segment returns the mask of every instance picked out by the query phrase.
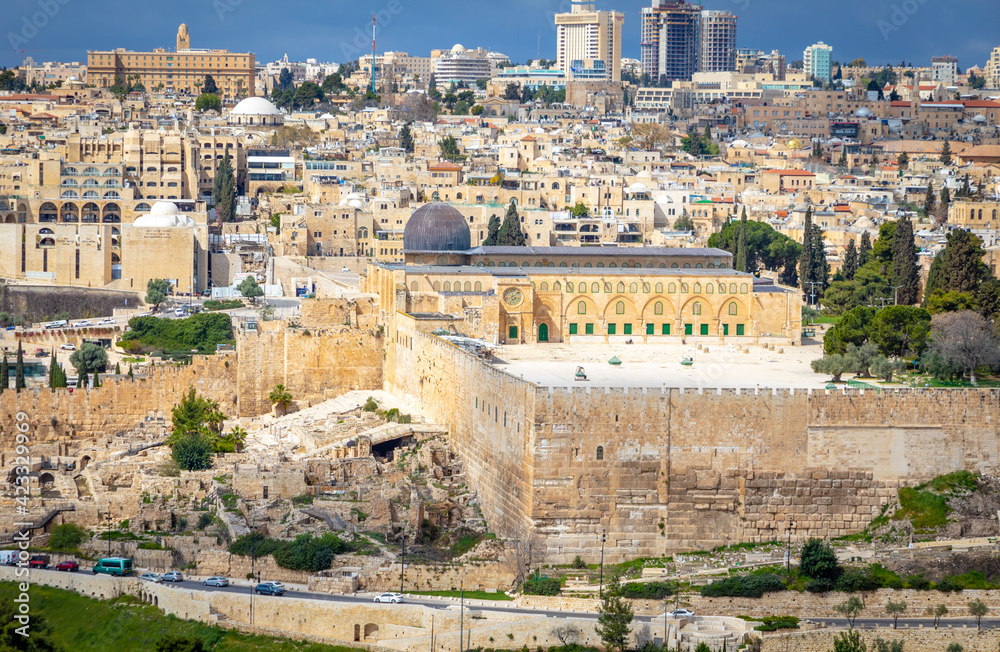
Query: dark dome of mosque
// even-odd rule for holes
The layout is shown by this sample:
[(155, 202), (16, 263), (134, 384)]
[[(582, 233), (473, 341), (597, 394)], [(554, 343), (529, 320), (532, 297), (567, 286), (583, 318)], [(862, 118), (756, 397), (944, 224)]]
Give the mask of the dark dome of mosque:
[(471, 233), (465, 218), (457, 209), (445, 203), (438, 202), (423, 206), (412, 214), (406, 225), (404, 233), (404, 251), (468, 251), (471, 247)]

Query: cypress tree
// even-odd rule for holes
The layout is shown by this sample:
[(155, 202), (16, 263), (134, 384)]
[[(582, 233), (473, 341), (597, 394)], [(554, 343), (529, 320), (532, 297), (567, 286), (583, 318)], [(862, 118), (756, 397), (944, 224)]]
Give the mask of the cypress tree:
[(494, 213), (490, 218), (488, 224), (488, 231), (487, 238), (483, 241), (483, 246), (497, 246), (499, 238), (499, 234), (501, 226), (500, 218)]
[(10, 381), (9, 376), (9, 367), (6, 353), (3, 354), (2, 362), (0, 362), (0, 393), (9, 388)]
[(228, 149), (218, 169), (213, 184), (213, 200), (216, 210), (216, 216), (219, 221), (224, 223), (233, 221), (235, 215), (236, 201), (236, 189), (233, 171)]
[(872, 246), (870, 235), (867, 231), (862, 233), (858, 259), (858, 268), (863, 267), (869, 261), (871, 256)]
[(825, 251), (825, 242), (822, 228), (817, 224), (812, 224), (812, 231), (811, 244), (813, 260), (812, 279), (810, 280), (820, 285), (816, 291), (816, 296), (822, 296), (825, 292), (828, 286), (830, 273), (830, 268)]
[(503, 246), (524, 246), (526, 243), (526, 236), (521, 228), (520, 219), (515, 202), (511, 201), (504, 219), (498, 234), (498, 245)]
[(130, 364), (128, 372), (128, 376), (130, 379), (134, 379), (133, 370), (131, 365)]
[(942, 221), (947, 221), (948, 211), (951, 201), (950, 190), (945, 186), (943, 186), (940, 195), (940, 210), (942, 217)]
[(736, 264), (738, 272), (747, 272), (747, 242), (746, 238), (747, 220), (746, 208), (744, 207), (742, 211), (740, 230), (737, 246), (737, 259)]
[(55, 378), (53, 387), (58, 388), (67, 388), (67, 376), (61, 365), (56, 364), (55, 374)]
[(50, 364), (49, 372), (48, 383), (49, 388), (54, 388), (57, 377), (57, 364), (55, 358), (53, 358)]
[(858, 250), (853, 240), (849, 240), (844, 256), (843, 269), (843, 273), (847, 280), (853, 280), (859, 266), (858, 263)]
[(116, 362), (115, 367), (115, 372), (113, 372), (117, 375), (121, 375), (120, 364), (119, 362)]
[(102, 386), (98, 371), (96, 369), (93, 376), (93, 379), (92, 386), (96, 388)]
[(936, 204), (935, 195), (931, 181), (929, 181), (927, 186), (924, 206), (924, 210), (927, 217), (932, 217)]
[(414, 143), (410, 126), (410, 123), (406, 123), (401, 130), (400, 135), (400, 148), (404, 149), (405, 152), (410, 153), (414, 152)]
[(24, 372), (23, 351), (23, 347), (21, 342), (19, 341), (16, 361), (15, 378), (15, 388), (19, 393), (21, 390), (26, 388), (26, 384)]
[(810, 288), (809, 282), (814, 280), (812, 276), (814, 265), (814, 258), (812, 236), (812, 211), (810, 205), (806, 212), (803, 231), (803, 247), (800, 259), (799, 272), (801, 287), (802, 290), (808, 297)]
[(949, 141), (945, 140), (940, 157), (940, 162), (945, 165), (951, 165), (952, 159), (952, 155)]
[(909, 216), (904, 216), (897, 221), (892, 246), (893, 255), (892, 264), (892, 283), (898, 305), (913, 305), (919, 300), (919, 268), (912, 225)]

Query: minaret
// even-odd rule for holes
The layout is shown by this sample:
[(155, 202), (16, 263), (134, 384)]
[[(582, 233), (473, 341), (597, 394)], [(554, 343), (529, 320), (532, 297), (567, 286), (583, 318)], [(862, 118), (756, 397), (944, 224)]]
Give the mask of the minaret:
[(176, 49), (178, 52), (190, 49), (190, 37), (187, 25), (185, 24), (181, 24), (178, 31), (177, 38), (177, 45)]

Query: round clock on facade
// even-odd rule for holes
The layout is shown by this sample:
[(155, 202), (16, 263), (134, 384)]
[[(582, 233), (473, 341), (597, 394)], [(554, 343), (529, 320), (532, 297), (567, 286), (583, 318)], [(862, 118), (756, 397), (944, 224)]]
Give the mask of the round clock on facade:
[(509, 288), (504, 292), (503, 297), (505, 303), (512, 307), (519, 306), (523, 300), (523, 296), (521, 291), (515, 288)]

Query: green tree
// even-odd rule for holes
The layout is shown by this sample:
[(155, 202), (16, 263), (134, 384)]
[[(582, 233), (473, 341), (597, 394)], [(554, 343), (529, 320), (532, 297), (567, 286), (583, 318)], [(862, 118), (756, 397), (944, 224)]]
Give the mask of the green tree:
[(906, 363), (898, 359), (890, 359), (883, 356), (879, 356), (872, 361), (870, 367), (870, 371), (873, 377), (888, 382), (892, 382), (894, 374), (902, 373), (906, 368)]
[(905, 169), (908, 165), (910, 159), (906, 152), (901, 152), (897, 157), (897, 164), (900, 168)]
[(695, 230), (695, 226), (693, 221), (686, 211), (677, 219), (672, 226), (672, 230), (680, 232), (687, 232)]
[(895, 291), (894, 298), (897, 305), (912, 305), (918, 302), (920, 295), (919, 266), (912, 225), (909, 216), (904, 216), (897, 221), (892, 244), (892, 284)]
[(22, 389), (26, 389), (26, 385), (24, 365), (23, 354), (23, 347), (21, 342), (19, 340), (16, 358), (15, 371), (15, 390), (19, 393)]
[(216, 220), (222, 223), (227, 223), (235, 220), (237, 197), (235, 177), (228, 149), (224, 157), (217, 170), (213, 185), (213, 201), (216, 211)]
[(737, 271), (745, 273), (748, 271), (747, 266), (747, 215), (745, 206), (742, 211), (741, 222), (739, 230), (739, 238), (737, 248), (736, 267)]
[(196, 100), (195, 106), (195, 110), (199, 112), (214, 111), (221, 114), (222, 110), (222, 102), (218, 95), (205, 92), (200, 95)]
[(977, 624), (977, 629), (981, 631), (981, 622), (984, 616), (986, 616), (989, 611), (989, 609), (985, 603), (978, 599), (976, 599), (969, 602), (967, 606), (970, 615), (976, 618)]
[(811, 206), (807, 208), (804, 220), (803, 237), (803, 247), (800, 259), (799, 268), (799, 276), (803, 293), (808, 297), (811, 292), (811, 286), (808, 284), (813, 281), (812, 274), (814, 266), (814, 259), (813, 242), (811, 238), (812, 226), (812, 211)]
[(489, 219), (487, 237), (483, 242), (483, 246), (497, 246), (499, 241), (499, 233), (501, 226), (501, 220), (496, 214), (492, 214)]
[(927, 188), (925, 191), (925, 199), (923, 209), (927, 217), (932, 217), (935, 211), (936, 203), (936, 196), (933, 187), (933, 182), (929, 180)]
[(453, 136), (448, 136), (439, 140), (439, 147), (441, 155), (445, 160), (454, 161), (464, 159), (460, 151), (457, 140)]
[(8, 389), (10, 385), (9, 366), (6, 353), (4, 351), (2, 358), (2, 362), (0, 362), (0, 393)]
[(247, 277), (238, 285), (237, 289), (243, 297), (248, 298), (255, 304), (257, 298), (264, 295), (264, 291), (257, 282), (256, 278), (252, 275)]
[(940, 162), (945, 165), (951, 165), (952, 161), (952, 152), (949, 141), (945, 140), (942, 149), (940, 156)]
[(825, 374), (833, 376), (831, 382), (836, 383), (842, 382), (841, 375), (854, 371), (854, 363), (844, 355), (839, 353), (835, 353), (811, 362), (811, 367), (814, 372), (820, 374)]
[(410, 123), (405, 123), (400, 132), (400, 147), (408, 153), (412, 153), (414, 150), (414, 143)]
[(947, 221), (948, 213), (951, 202), (951, 196), (949, 188), (943, 185), (940, 194), (940, 209), (939, 209), (942, 221)]
[(967, 231), (956, 229), (948, 233), (946, 246), (936, 257), (931, 266), (924, 294), (925, 302), (936, 294), (948, 292), (968, 292), (976, 294), (984, 280), (990, 277), (990, 272), (982, 260), (985, 253), (981, 239)]
[(171, 441), (175, 441), (189, 434), (201, 432), (208, 417), (212, 412), (218, 410), (218, 404), (211, 400), (197, 395), (195, 389), (191, 387), (178, 404), (171, 410), (172, 422), (172, 430)]
[(977, 385), (976, 370), (980, 367), (988, 366), (993, 367), (1000, 364), (1000, 340), (989, 322), (976, 312), (969, 310), (961, 312), (940, 313), (933, 317), (931, 338), (933, 342), (931, 347), (940, 357), (945, 364), (960, 370), (969, 377), (971, 384)]
[(150, 279), (147, 284), (147, 292), (145, 298), (145, 303), (153, 305), (153, 312), (157, 311), (159, 307), (166, 299), (171, 287), (168, 281), (164, 279)]
[(78, 388), (85, 388), (90, 385), (89, 378), (89, 374), (85, 373), (78, 376)]
[(276, 408), (280, 408), (281, 413), (284, 414), (288, 406), (292, 401), (292, 394), (287, 390), (283, 384), (277, 384), (271, 391), (269, 395), (269, 400)]
[(897, 629), (898, 619), (907, 609), (907, 603), (904, 601), (895, 602), (889, 599), (885, 607), (886, 612), (893, 620), (894, 629)]
[(26, 631), (15, 617), (20, 612), (17, 606), (9, 599), (0, 600), (0, 650), (14, 652), (57, 652), (62, 649), (51, 640), (52, 628), (42, 615), (36, 610), (30, 614), (30, 626)]
[[(835, 612), (844, 616), (848, 621), (849, 627), (853, 629), (855, 620), (865, 608), (861, 599), (857, 596), (852, 595), (844, 602), (839, 604), (834, 607)], [(846, 652), (848, 648), (838, 649), (835, 644), (835, 650), (838, 652)], [(851, 632), (851, 634), (857, 634), (857, 632)], [(863, 647), (858, 649), (864, 649)]]
[(570, 215), (575, 218), (585, 218), (589, 216), (589, 209), (582, 201), (578, 201), (574, 206), (569, 209)]
[(995, 322), (1000, 312), (1000, 280), (993, 278), (989, 278), (982, 283), (976, 295), (975, 302), (977, 307), (977, 311), (987, 319)]
[(81, 347), (71, 355), (70, 362), (79, 373), (90, 373), (99, 371), (105, 368), (108, 360), (107, 353), (104, 348), (90, 342), (85, 342)]
[(73, 550), (77, 549), (89, 535), (85, 529), (74, 523), (65, 523), (54, 526), (50, 534), (49, 547), (54, 550)]
[(209, 648), (201, 639), (194, 636), (188, 636), (168, 635), (158, 641), (154, 647), (152, 652), (208, 652)]
[(498, 246), (525, 246), (527, 242), (527, 238), (521, 227), (521, 220), (517, 208), (516, 201), (512, 200), (509, 205), (498, 234)]
[(203, 93), (218, 95), (219, 94), (219, 90), (213, 76), (211, 75), (206, 75), (204, 79), (204, 83), (201, 89)]
[(859, 256), (858, 258), (859, 268), (867, 264), (871, 255), (872, 246), (870, 234), (866, 231), (864, 231), (861, 237), (861, 241), (859, 249)]
[(802, 549), (799, 568), (800, 574), (813, 579), (820, 579), (835, 580), (841, 575), (842, 571), (832, 547), (819, 539), (814, 538), (808, 540)]
[(172, 443), (172, 458), (182, 470), (198, 471), (211, 468), (212, 464), (211, 458), (214, 451), (214, 446), (205, 435), (199, 432), (189, 432)]
[(628, 647), (631, 630), (630, 626), (634, 617), (633, 609), (620, 595), (620, 583), (617, 575), (613, 575), (610, 582), (601, 599), (601, 603), (598, 610), (598, 623), (595, 630), (607, 650), (611, 652), (624, 652)]
[(849, 344), (861, 345), (869, 341), (872, 335), (876, 310), (866, 306), (859, 306), (844, 313), (832, 328), (828, 330), (824, 336), (824, 352), (829, 355), (836, 353), (846, 354)]
[[(746, 231), (747, 271), (757, 275), (763, 270), (779, 271), (779, 279), (781, 283), (793, 286), (798, 284), (798, 266), (803, 247), (790, 238), (779, 233), (765, 222), (747, 221), (745, 225)], [(736, 255), (740, 234), (744, 226), (741, 221), (728, 224), (722, 231), (712, 235), (707, 243), (709, 247), (724, 249)], [(676, 223), (674, 229), (679, 229)]]
[(853, 280), (855, 274), (859, 266), (858, 251), (853, 239), (848, 241), (844, 256), (842, 270), (845, 277), (848, 281)]
[(53, 364), (55, 368), (52, 374), (52, 381), (51, 388), (67, 388), (67, 376), (62, 366), (53, 360)]
[(973, 310), (977, 309), (976, 295), (970, 292), (962, 292), (948, 291), (950, 292), (936, 293), (925, 302), (926, 309), (932, 315), (948, 312), (959, 312), (969, 310)]
[(877, 346), (880, 354), (889, 357), (904, 357), (910, 355), (919, 356), (926, 348), (931, 326), (931, 314), (923, 309), (910, 306), (891, 306), (878, 311), (871, 323), (869, 337)]
[(937, 606), (933, 607), (928, 606), (925, 613), (933, 617), (934, 619), (934, 627), (937, 629), (941, 618), (947, 615), (949, 611), (946, 605), (942, 604), (938, 604)]

